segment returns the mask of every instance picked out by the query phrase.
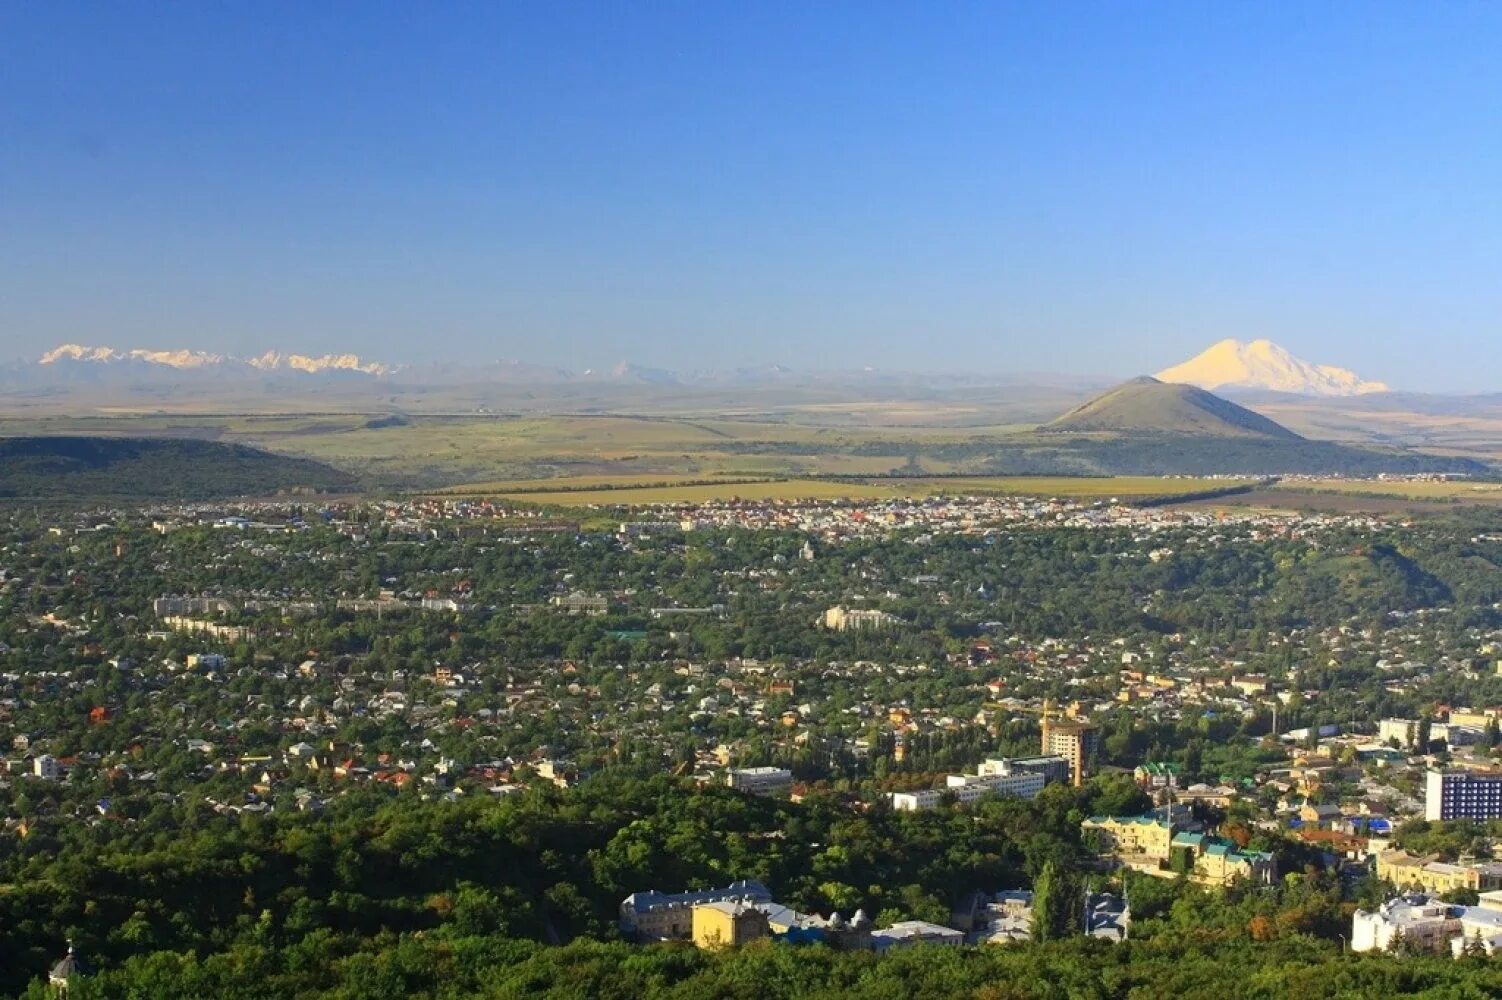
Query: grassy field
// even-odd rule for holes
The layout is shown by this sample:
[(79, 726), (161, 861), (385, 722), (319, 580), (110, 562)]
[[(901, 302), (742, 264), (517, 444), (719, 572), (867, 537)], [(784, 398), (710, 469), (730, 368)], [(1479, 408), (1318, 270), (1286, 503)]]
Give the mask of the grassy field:
[[(602, 481), (655, 483), (676, 480), (879, 476), (912, 467), (907, 451), (971, 440), (988, 429), (890, 429), (811, 426), (778, 421), (603, 415), (506, 416), (502, 415), (421, 415), (392, 420), (380, 413), (206, 414), (147, 414), (77, 417), (0, 418), (0, 435), (172, 436), (244, 443), (276, 452), (319, 460), (355, 474), (371, 485), (431, 489), (467, 484), (466, 491), (522, 480), (597, 477)], [(921, 470), (941, 474), (961, 470), (943, 459), (925, 458)]]
[(1459, 505), (1502, 505), (1502, 484), (1463, 481), (1431, 482), (1356, 480), (1332, 478), (1280, 482), (1271, 487), (1259, 488), (1237, 496), (1196, 501), (1191, 506), (1211, 508), (1233, 508), (1272, 512), (1323, 511), (1379, 514), (1422, 513), (1442, 513)]
[[(273, 451), (320, 460), (379, 484), (430, 488), (466, 483), (488, 484), (510, 480), (599, 475), (610, 481), (721, 478), (772, 478), (807, 475), (852, 476), (879, 475), (904, 466), (906, 456), (860, 454), (861, 445), (904, 436), (895, 432), (800, 426), (786, 423), (614, 416), (419, 416), (388, 424), (379, 413), (281, 415), (200, 414), (191, 416), (143, 415), (74, 418), (0, 419), (0, 435), (55, 434), (177, 436), (246, 443)], [(930, 441), (952, 439), (954, 434), (923, 431), (914, 435)], [(942, 463), (933, 464), (931, 471), (948, 471)]]
[[(1141, 477), (993, 477), (978, 473), (1008, 467), (1030, 472), (1028, 461), (1015, 460), (1029, 448), (1056, 449), (1060, 441), (1016, 435), (1017, 426), (921, 427), (812, 425), (783, 420), (676, 416), (565, 414), (544, 415), (430, 414), (411, 416), (357, 412), (141, 414), (0, 417), (0, 435), (93, 435), (181, 437), (248, 444), (277, 453), (319, 460), (356, 477), (363, 488), (429, 491), (451, 488), (464, 494), (545, 496), (569, 491), (568, 503), (644, 503), (715, 496), (874, 496), (981, 493), (1129, 499), (1199, 492), (1234, 485), (1229, 480)], [(1502, 487), (1466, 483), (1418, 484), (1332, 481), (1299, 487), (1305, 491), (1400, 491), (1401, 496), (1490, 500)], [(1081, 460), (1055, 464), (1041, 458), (1034, 468), (1081, 467)], [(726, 480), (767, 482), (756, 490), (731, 487)], [(608, 486), (630, 486), (648, 493), (627, 497)], [(610, 492), (610, 497), (584, 497), (575, 490)], [(887, 416), (911, 416), (899, 408)], [(906, 476), (900, 483), (883, 477)]]

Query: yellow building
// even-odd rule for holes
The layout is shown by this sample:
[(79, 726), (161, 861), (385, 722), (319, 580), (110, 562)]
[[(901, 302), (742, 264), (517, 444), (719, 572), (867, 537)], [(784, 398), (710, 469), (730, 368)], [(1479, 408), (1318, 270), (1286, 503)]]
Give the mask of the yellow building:
[(1174, 828), (1165, 820), (1149, 816), (1114, 817), (1101, 816), (1087, 818), (1082, 824), (1083, 831), (1096, 831), (1104, 842), (1106, 851), (1117, 856), (1148, 857), (1163, 860), (1170, 856)]
[(692, 939), (698, 948), (736, 947), (770, 936), (770, 928), (766, 914), (760, 910), (737, 902), (720, 901), (695, 905), (692, 910)]
[(834, 607), (827, 610), (822, 617), (822, 623), (825, 628), (838, 631), (880, 630), (892, 627), (899, 623), (899, 619), (892, 615), (878, 610), (865, 610), (847, 609), (843, 607)]
[(1238, 880), (1259, 883), (1270, 882), (1273, 862), (1271, 855), (1258, 852), (1248, 852), (1237, 850), (1233, 845), (1221, 843), (1209, 843), (1194, 861), (1190, 879), (1198, 884), (1214, 886), (1226, 886)]
[(1491, 864), (1479, 866), (1451, 864), (1397, 850), (1391, 850), (1378, 853), (1376, 872), (1378, 878), (1389, 881), (1401, 889), (1417, 888), (1430, 893), (1439, 894), (1459, 889), (1489, 891), (1502, 887), (1502, 866)]

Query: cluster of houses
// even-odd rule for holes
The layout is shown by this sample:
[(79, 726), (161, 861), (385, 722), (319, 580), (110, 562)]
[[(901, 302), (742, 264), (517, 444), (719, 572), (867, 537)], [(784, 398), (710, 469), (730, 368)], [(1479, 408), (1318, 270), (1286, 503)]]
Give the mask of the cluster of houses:
[[(302, 593), (192, 593), (159, 598), (135, 663), (89, 646), (89, 622), (52, 611), (26, 624), (59, 631), (57, 669), (0, 673), (0, 727), (15, 738), (5, 770), (41, 780), (65, 780), (73, 767), (130, 770), (130, 745), (97, 756), (81, 755), (30, 719), (30, 706), (80, 693), (88, 685), (62, 661), (104, 658), (134, 692), (175, 710), (157, 739), (184, 744), (203, 760), (203, 774), (243, 774), (250, 801), (225, 808), (260, 808), (279, 792), (315, 788), (309, 803), (356, 782), (413, 783), (438, 794), (509, 793), (531, 779), (568, 785), (581, 771), (572, 760), (633, 745), (660, 754), (665, 768), (758, 794), (797, 795), (794, 771), (867, 776), (898, 764), (921, 774), (884, 784), (879, 794), (896, 809), (923, 810), (997, 794), (1031, 797), (1050, 781), (1078, 781), (1094, 768), (1106, 736), (1123, 718), (1135, 725), (1249, 717), (1264, 723), (1286, 759), (1259, 767), (1255, 774), (1188, 783), (1172, 765), (1145, 764), (1134, 775), (1149, 793), (1182, 806), (1223, 809), (1248, 800), (1265, 809), (1264, 819), (1364, 865), (1381, 853), (1394, 820), (1426, 813), (1431, 749), (1449, 751), (1446, 771), (1489, 765), (1485, 742), (1502, 709), (1441, 705), (1433, 714), (1288, 730), (1279, 716), (1319, 707), (1330, 691), (1299, 687), (1283, 662), (1371, 662), (1391, 696), (1414, 705), (1439, 677), (1491, 675), (1502, 633), (1455, 625), (1441, 608), (1390, 615), (1381, 628), (1357, 622), (1269, 635), (1260, 651), (1222, 649), (1193, 636), (1023, 638), (996, 622), (979, 622), (978, 635), (934, 662), (719, 658), (674, 653), (651, 665), (463, 660), (417, 670), (373, 669), (359, 656), (285, 663), (237, 661), (231, 646), (255, 628), (262, 638), (295, 635), (299, 620), (331, 605), (353, 613), (474, 611), (471, 568), (461, 565), (432, 578), (382, 578), (379, 589)], [(904, 529), (979, 533), (1034, 524), (1124, 529), (1132, 538), (1131, 557), (1166, 563), (1199, 549), (1285, 537), (1320, 543), (1377, 521), (1340, 515), (1245, 515), (1228, 524), (1203, 511), (1002, 497), (878, 501), (720, 502), (659, 508), (579, 542), (644, 550), (663, 536), (704, 527), (792, 529), (807, 535), (802, 548), (723, 571), (720, 591), (702, 608), (678, 608), (657, 591), (596, 590), (560, 573), (550, 594), (525, 607), (563, 620), (631, 612), (658, 622), (721, 616), (741, 589), (794, 592), (832, 630), (897, 630), (902, 621), (870, 605), (889, 593), (930, 595), (938, 604), (975, 596), (930, 573), (885, 577), (878, 562), (831, 583), (818, 564), (844, 540)], [(448, 498), (330, 506), (315, 517), (267, 506), (179, 508), (155, 516), (164, 536), (194, 525), (218, 526), (228, 558), (286, 564), (298, 539), (269, 537), (331, 525), (349, 550), (315, 556), (335, 562), (381, 545), (493, 530), (511, 544), (573, 526), (487, 502)], [(1255, 854), (1206, 836), (1176, 813), (1156, 857), (1119, 861), (1213, 883), (1236, 877), (1269, 878)], [(1050, 721), (1037, 757), (984, 760), (973, 773), (947, 773), (932, 787), (911, 787), (962, 765), (932, 753), (954, 735), (976, 747), (1041, 717)], [(341, 728), (366, 720), (389, 724), (406, 742), (389, 755), (340, 746)], [(1502, 786), (1444, 777), (1439, 819), (1461, 816)], [(209, 712), (193, 705), (192, 692), (253, 677)], [(238, 738), (250, 724), (276, 733), (276, 747), (239, 748)], [(543, 717), (557, 721), (558, 747), (526, 728)], [(110, 521), (79, 515), (73, 532), (112, 530)], [(1069, 691), (1066, 712), (1050, 719), (1046, 695)], [(1104, 835), (1134, 818), (1098, 817)], [(29, 577), (5, 570), (6, 587), (25, 588)], [(684, 733), (693, 733), (692, 761), (681, 761)], [(470, 746), (457, 762), (438, 747)], [(1446, 862), (1427, 858), (1435, 885)], [(250, 614), (275, 619), (246, 626)]]

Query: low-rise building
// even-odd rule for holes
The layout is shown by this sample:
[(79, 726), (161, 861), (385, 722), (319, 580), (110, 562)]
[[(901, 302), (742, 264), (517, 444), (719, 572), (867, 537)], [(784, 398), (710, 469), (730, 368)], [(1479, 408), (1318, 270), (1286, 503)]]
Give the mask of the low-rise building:
[(728, 787), (752, 794), (774, 797), (781, 797), (789, 794), (793, 785), (793, 776), (790, 770), (772, 767), (752, 767), (750, 768), (729, 768), (725, 773), (725, 782)]
[(924, 921), (912, 920), (895, 923), (888, 927), (874, 931), (871, 935), (871, 946), (878, 951), (886, 951), (896, 948), (909, 947), (923, 943), (956, 946), (964, 944), (964, 934), (952, 928)]
[(1131, 915), (1127, 900), (1122, 896), (1105, 892), (1087, 892), (1085, 897), (1083, 930), (1085, 935), (1115, 942), (1126, 940), (1129, 935)]
[(972, 919), (972, 940), (980, 944), (1003, 944), (1025, 942), (1031, 939), (1034, 894), (1031, 890), (1017, 889), (998, 892), (981, 900), (982, 904)]
[(1082, 829), (1088, 833), (1092, 832), (1100, 836), (1104, 851), (1123, 858), (1134, 857), (1166, 861), (1170, 856), (1174, 830), (1169, 821), (1153, 816), (1134, 816), (1122, 817), (1101, 816), (1087, 818), (1082, 824)]
[(1206, 837), (1202, 843), (1192, 865), (1190, 880), (1203, 885), (1226, 886), (1238, 880), (1270, 885), (1276, 876), (1274, 856), (1266, 852), (1247, 851), (1224, 839)]
[(1413, 855), (1404, 850), (1384, 850), (1377, 854), (1376, 873), (1378, 878), (1390, 882), (1399, 889), (1439, 894), (1460, 890), (1468, 890), (1481, 892), (1502, 889), (1502, 863), (1493, 862), (1462, 864), (1442, 862), (1433, 857)]
[(1179, 767), (1171, 763), (1148, 762), (1138, 766), (1133, 773), (1134, 781), (1145, 790), (1176, 789), (1179, 784)]
[(604, 596), (586, 594), (580, 591), (575, 591), (565, 595), (555, 595), (549, 600), (552, 606), (568, 614), (595, 617), (606, 615), (609, 610), (609, 600)]
[(736, 947), (771, 936), (767, 914), (753, 905), (738, 901), (721, 900), (696, 904), (691, 908), (691, 930), (693, 943), (700, 948)]
[(650, 890), (630, 894), (621, 904), (619, 911), (619, 925), (623, 933), (641, 942), (691, 938), (693, 934), (693, 907), (707, 903), (722, 902), (745, 904), (773, 903), (772, 894), (763, 883), (752, 880), (735, 881), (724, 888), (671, 894)]
[(1422, 894), (1414, 893), (1391, 899), (1372, 912), (1357, 910), (1352, 917), (1351, 948), (1357, 952), (1393, 950), (1400, 940), (1409, 947), (1437, 953), (1447, 948), (1449, 940), (1460, 931), (1459, 907), (1444, 903)]
[(1394, 951), (1400, 944), (1407, 949), (1459, 956), (1472, 948), (1489, 955), (1502, 948), (1502, 890), (1480, 894), (1477, 906), (1465, 906), (1446, 903), (1432, 896), (1420, 893), (1410, 893), (1388, 900), (1375, 911), (1356, 911), (1352, 919), (1351, 947), (1353, 951)]
[(1386, 718), (1379, 721), (1378, 742), (1385, 744), (1394, 744), (1399, 748), (1412, 749), (1416, 746), (1420, 723), (1416, 720), (1400, 718)]
[(836, 631), (880, 630), (892, 627), (901, 622), (895, 615), (877, 610), (869, 610), (847, 609), (843, 607), (834, 607), (827, 609), (822, 618), (824, 627)]
[(1096, 834), (1102, 842), (1103, 853), (1110, 856), (1115, 863), (1152, 875), (1171, 877), (1182, 874), (1200, 885), (1222, 886), (1243, 879), (1266, 884), (1276, 879), (1275, 859), (1270, 853), (1244, 850), (1230, 840), (1178, 828), (1172, 820), (1153, 816), (1131, 817), (1092, 817), (1082, 822), (1082, 830)]

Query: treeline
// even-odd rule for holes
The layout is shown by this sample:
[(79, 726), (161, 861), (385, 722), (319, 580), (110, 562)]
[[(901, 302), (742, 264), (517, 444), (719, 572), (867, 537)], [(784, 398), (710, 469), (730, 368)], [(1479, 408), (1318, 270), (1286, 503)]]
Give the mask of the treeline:
[[(929, 947), (883, 954), (765, 944), (714, 953), (679, 944), (641, 948), (627, 944), (581, 941), (557, 948), (491, 935), (444, 938), (413, 935), (354, 941), (323, 930), (284, 948), (247, 944), (208, 954), (163, 951), (140, 955), (70, 989), (69, 1000), (122, 997), (180, 1000), (299, 997), (311, 1000), (387, 1000), (391, 998), (589, 998), (593, 1000), (784, 1000), (844, 997), (926, 1000), (955, 997), (979, 1000), (1107, 1000), (1124, 997), (1223, 1000), (1228, 997), (1363, 1000), (1380, 997), (1487, 998), (1502, 995), (1502, 964), (1482, 958), (1342, 954), (1340, 945), (1298, 934), (1268, 942), (1190, 930), (1116, 945), (1073, 938), (1048, 944), (964, 949)], [(49, 997), (39, 983), (26, 992), (28, 1000)]]

